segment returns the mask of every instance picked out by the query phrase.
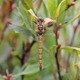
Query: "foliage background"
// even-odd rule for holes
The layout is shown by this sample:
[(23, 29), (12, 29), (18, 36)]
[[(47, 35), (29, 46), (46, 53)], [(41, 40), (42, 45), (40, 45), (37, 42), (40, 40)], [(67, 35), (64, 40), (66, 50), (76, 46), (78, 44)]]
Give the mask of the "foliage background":
[[(48, 28), (48, 26), (46, 32), (43, 36), (43, 70), (41, 71), (39, 71), (39, 62), (38, 55), (39, 57), (38, 46), (38, 41), (39, 41), (35, 31), (35, 26), (33, 22), (35, 19), (34, 13), (37, 17), (50, 18), (57, 21), (56, 22), (57, 24), (61, 24), (59, 35), (58, 43), (62, 45), (61, 46), (58, 57), (59, 62), (60, 66), (60, 72), (63, 80), (79, 80), (80, 78), (80, 0), (38, 0), (0, 0), (0, 72), (1, 76), (0, 80), (5, 80), (1, 77), (4, 75), (6, 75), (6, 70), (8, 70), (12, 75), (13, 80), (54, 80), (58, 80), (58, 72), (55, 58), (56, 44), (56, 40), (55, 35), (53, 31), (56, 28), (55, 23), (52, 27)], [(71, 5), (70, 6), (71, 2), (75, 2), (75, 5)]]

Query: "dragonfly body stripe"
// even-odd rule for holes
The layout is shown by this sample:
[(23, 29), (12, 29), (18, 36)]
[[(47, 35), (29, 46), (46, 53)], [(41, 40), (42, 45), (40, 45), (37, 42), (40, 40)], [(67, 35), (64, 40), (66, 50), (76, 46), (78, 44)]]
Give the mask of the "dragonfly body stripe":
[(39, 55), (39, 59), (42, 59), (42, 55), (40, 53)]
[(39, 49), (39, 53), (42, 53), (42, 49), (40, 47)]
[(40, 36), (39, 41), (39, 58), (40, 70), (42, 70), (42, 36)]

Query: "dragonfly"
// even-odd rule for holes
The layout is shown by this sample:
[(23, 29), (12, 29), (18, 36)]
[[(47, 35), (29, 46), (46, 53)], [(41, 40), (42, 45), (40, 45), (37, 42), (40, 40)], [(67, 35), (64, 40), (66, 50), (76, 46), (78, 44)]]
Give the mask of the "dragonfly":
[[(43, 34), (45, 34), (47, 30), (47, 27), (51, 27), (55, 22), (56, 24), (56, 21), (49, 18), (47, 18), (37, 17), (34, 12), (30, 9), (31, 10), (28, 10), (30, 14), (34, 17), (34, 21), (33, 21), (35, 25), (34, 27), (35, 27), (36, 36), (37, 36), (39, 40), (38, 39), (38, 44), (39, 48), (38, 46), (39, 51), (38, 49), (39, 53), (39, 70), (41, 71), (43, 69), (42, 64), (43, 63), (42, 60), (43, 48), (42, 49), (43, 39)], [(11, 22), (11, 24), (12, 24), (12, 23)], [(13, 25), (14, 25), (14, 24), (13, 23)]]
[(37, 28), (36, 33), (39, 39), (39, 69), (42, 70), (42, 44), (43, 40), (42, 36), (45, 32), (46, 31), (44, 25), (44, 19), (42, 18), (37, 18), (35, 23), (37, 27), (36, 30)]
[(53, 23), (57, 22), (56, 21), (49, 18), (47, 18), (37, 17), (32, 10), (29, 10), (30, 13), (35, 17), (35, 21), (34, 22), (36, 26), (35, 27), (36, 34), (39, 40), (38, 44), (39, 48), (39, 66), (40, 72), (43, 68), (42, 67), (42, 55), (43, 51), (42, 47), (43, 41), (43, 34), (46, 32), (47, 28), (45, 27), (50, 27), (54, 24)]

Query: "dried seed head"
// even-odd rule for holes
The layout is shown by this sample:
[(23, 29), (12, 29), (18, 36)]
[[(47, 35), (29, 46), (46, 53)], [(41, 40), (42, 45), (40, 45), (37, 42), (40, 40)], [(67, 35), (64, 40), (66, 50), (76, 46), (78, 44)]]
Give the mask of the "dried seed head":
[(16, 8), (17, 7), (15, 3), (14, 4), (13, 3), (11, 7), (13, 11), (14, 8), (15, 10)]
[(75, 5), (75, 4), (74, 0), (72, 3), (71, 1), (71, 5)]
[(53, 30), (54, 33), (58, 32), (56, 31), (58, 30)]
[(58, 49), (62, 47), (61, 46), (63, 45), (59, 44), (57, 46)]
[(57, 31), (57, 40), (60, 36), (60, 31)]
[(6, 18), (5, 21), (5, 23), (11, 23), (11, 19), (10, 18)]
[(37, 77), (36, 80), (40, 80), (40, 77)]
[(66, 40), (66, 44), (69, 45), (70, 44), (70, 40), (69, 36)]
[(80, 18), (78, 21), (78, 25), (80, 25)]
[(61, 28), (62, 24), (58, 24), (57, 27), (58, 29)]
[(79, 26), (74, 26), (74, 33), (75, 33), (78, 27)]
[(12, 74), (9, 74), (8, 77), (12, 77)]
[(13, 2), (13, 0), (8, 0), (11, 2)]
[(8, 80), (8, 77), (5, 75), (3, 75), (3, 78), (6, 80)]
[(67, 9), (71, 6), (75, 5), (75, 2), (74, 1), (70, 3), (68, 3), (68, 5)]

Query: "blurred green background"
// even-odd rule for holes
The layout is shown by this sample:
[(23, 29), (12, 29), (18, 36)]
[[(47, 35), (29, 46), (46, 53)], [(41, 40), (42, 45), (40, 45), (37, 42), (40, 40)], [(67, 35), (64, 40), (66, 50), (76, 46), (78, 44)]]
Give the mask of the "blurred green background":
[(57, 45), (56, 44), (56, 40), (54, 31), (56, 27), (54, 22), (52, 27), (46, 27), (46, 31), (44, 35), (43, 36), (43, 41), (42, 50), (43, 48), (42, 57), (42, 63), (43, 69), (41, 72), (39, 69), (39, 60), (38, 55), (39, 57), (38, 44), (39, 40), (35, 30), (35, 25), (33, 21), (36, 20), (36, 17), (49, 18), (57, 22), (56, 23), (56, 24), (60, 24), (61, 26), (59, 30), (59, 36), (58, 43), (61, 44), (60, 51), (59, 49), (58, 59), (60, 68), (60, 72), (62, 77), (62, 80), (80, 80), (80, 0), (0, 0), (0, 71), (1, 77), (0, 75), (0, 80), (4, 80), (2, 76), (5, 75), (6, 75), (6, 70), (8, 70), (8, 72), (12, 74), (12, 80), (59, 80), (58, 73), (58, 71), (56, 63), (55, 54)]

